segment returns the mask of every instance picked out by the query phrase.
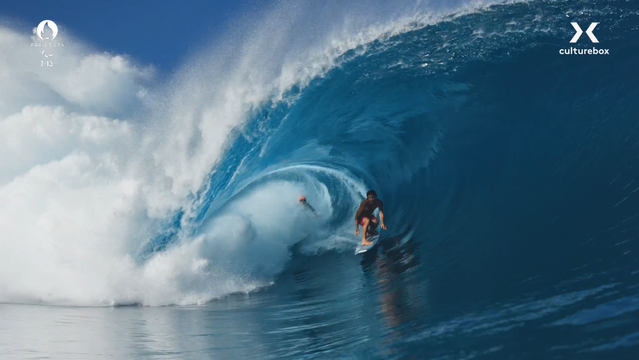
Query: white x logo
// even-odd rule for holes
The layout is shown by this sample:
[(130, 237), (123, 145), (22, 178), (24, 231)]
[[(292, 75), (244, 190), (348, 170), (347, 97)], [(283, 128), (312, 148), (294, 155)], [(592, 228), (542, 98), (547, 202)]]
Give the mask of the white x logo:
[[(592, 22), (586, 31), (586, 33), (590, 39), (592, 43), (599, 43), (598, 39), (595, 36), (592, 32), (594, 29), (599, 23), (597, 22)], [(571, 24), (576, 31), (576, 33), (573, 37), (570, 43), (576, 43), (582, 34), (583, 32), (582, 30), (576, 22), (572, 22)]]

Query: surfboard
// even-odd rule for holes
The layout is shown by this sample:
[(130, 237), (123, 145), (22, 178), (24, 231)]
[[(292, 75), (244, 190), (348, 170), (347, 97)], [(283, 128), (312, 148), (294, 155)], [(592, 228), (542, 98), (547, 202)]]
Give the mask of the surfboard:
[(372, 242), (372, 244), (368, 245), (362, 245), (361, 240), (358, 244), (355, 250), (355, 255), (361, 254), (364, 253), (372, 248), (376, 245), (379, 238), (379, 235), (374, 235), (369, 237), (368, 236), (367, 240)]

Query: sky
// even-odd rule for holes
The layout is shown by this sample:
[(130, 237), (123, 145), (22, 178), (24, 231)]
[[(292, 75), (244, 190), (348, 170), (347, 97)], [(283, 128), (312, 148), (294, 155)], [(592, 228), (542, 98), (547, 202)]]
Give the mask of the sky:
[(9, 22), (12, 27), (29, 34), (32, 28), (45, 19), (54, 21), (61, 29), (65, 29), (101, 50), (118, 54), (127, 54), (144, 64), (153, 64), (161, 71), (169, 71), (179, 66), (188, 57), (189, 53), (214, 40), (234, 24), (233, 18), (256, 9), (256, 0), (234, 0), (230, 1), (210, 0), (171, 1), (167, 0), (136, 0), (92, 1), (76, 0), (54, 1), (40, 1), (5, 0), (0, 3), (0, 24)]

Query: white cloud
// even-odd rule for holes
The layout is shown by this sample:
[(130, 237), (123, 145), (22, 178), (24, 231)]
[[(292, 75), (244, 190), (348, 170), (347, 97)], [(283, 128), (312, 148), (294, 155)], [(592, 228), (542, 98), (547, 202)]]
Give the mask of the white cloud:
[[(138, 66), (125, 56), (92, 52), (88, 46), (61, 31), (55, 42), (65, 46), (49, 48), (35, 47), (31, 44), (41, 41), (35, 37), (19, 34), (9, 29), (0, 27), (0, 119), (19, 111), (26, 105), (61, 105), (80, 111), (88, 111), (94, 114), (117, 116), (129, 113), (139, 100), (136, 94), (145, 92), (149, 82), (153, 80), (154, 70), (152, 66), (144, 67)], [(43, 61), (53, 61), (53, 67), (41, 66)], [(43, 51), (53, 56), (45, 57)]]
[(121, 153), (130, 146), (133, 135), (132, 127), (125, 121), (114, 120), (104, 117), (67, 113), (62, 107), (32, 106), (25, 106), (20, 113), (14, 114), (0, 120), (0, 162), (2, 166), (0, 170), (0, 185), (29, 170), (34, 166), (44, 164), (61, 159), (78, 149), (90, 150), (94, 152), (102, 152), (108, 155), (112, 149), (117, 149)]

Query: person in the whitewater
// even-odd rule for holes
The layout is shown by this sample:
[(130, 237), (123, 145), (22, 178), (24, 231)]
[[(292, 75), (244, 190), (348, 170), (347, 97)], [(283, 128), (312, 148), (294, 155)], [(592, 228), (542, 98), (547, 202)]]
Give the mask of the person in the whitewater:
[(362, 201), (356, 213), (355, 218), (356, 228), (355, 235), (359, 235), (359, 225), (363, 226), (362, 237), (362, 245), (369, 245), (373, 243), (366, 240), (367, 232), (370, 236), (379, 234), (374, 230), (377, 228), (379, 221), (373, 214), (375, 209), (379, 208), (379, 215), (381, 223), (381, 228), (385, 230), (387, 229), (384, 220), (383, 205), (382, 201), (377, 198), (377, 193), (373, 190), (367, 191), (367, 198)]
[(305, 196), (300, 196), (299, 199), (299, 204), (301, 205), (313, 213), (316, 217), (320, 217), (320, 216), (317, 212), (311, 205), (307, 203), (307, 200)]

